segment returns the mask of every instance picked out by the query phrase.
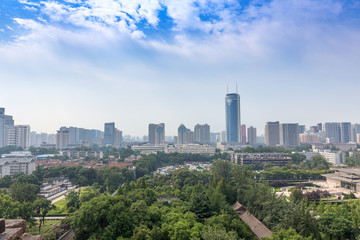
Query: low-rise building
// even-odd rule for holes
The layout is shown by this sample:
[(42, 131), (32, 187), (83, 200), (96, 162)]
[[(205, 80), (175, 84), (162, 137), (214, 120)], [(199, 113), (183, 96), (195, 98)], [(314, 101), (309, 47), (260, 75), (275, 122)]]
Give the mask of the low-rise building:
[(97, 159), (103, 158), (103, 152), (101, 151), (82, 151), (68, 150), (66, 151), (62, 151), (61, 154), (65, 156), (67, 156), (71, 158), (79, 158), (92, 157), (99, 158)]
[(21, 172), (27, 175), (30, 175), (36, 168), (36, 157), (30, 155), (32, 154), (28, 152), (13, 152), (10, 154), (3, 154), (1, 158), (0, 159), (0, 178), (1, 178), (7, 175), (12, 176), (17, 173)]
[(231, 156), (231, 161), (238, 164), (245, 165), (262, 165), (268, 163), (275, 164), (273, 165), (280, 166), (284, 166), (291, 162), (291, 157), (289, 157), (287, 153), (232, 153)]
[(313, 151), (311, 152), (309, 152), (305, 151), (300, 153), (303, 154), (306, 156), (306, 160), (309, 161), (316, 155), (320, 155), (324, 157), (329, 163), (335, 164), (337, 165), (345, 162), (346, 158), (346, 156), (344, 152), (340, 151), (324, 149), (313, 149)]
[(164, 152), (166, 145), (158, 145), (145, 144), (141, 145), (135, 145), (131, 146), (131, 149), (135, 151), (139, 151), (142, 154), (150, 154), (160, 152)]
[(360, 192), (360, 168), (337, 168), (336, 170), (335, 168), (335, 173), (330, 174), (326, 174), (322, 175), (327, 178), (326, 179), (328, 186), (334, 188), (345, 188), (355, 192)]
[(170, 145), (165, 148), (165, 153), (176, 153), (174, 152), (185, 154), (195, 154), (210, 155), (214, 155), (216, 151), (216, 148), (213, 146), (205, 144), (201, 145), (202, 144), (188, 144), (184, 145)]

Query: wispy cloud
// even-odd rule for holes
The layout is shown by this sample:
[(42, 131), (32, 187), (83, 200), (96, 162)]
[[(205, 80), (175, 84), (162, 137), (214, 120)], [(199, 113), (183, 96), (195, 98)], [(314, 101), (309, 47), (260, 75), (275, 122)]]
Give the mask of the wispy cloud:
[[(201, 103), (208, 115), (201, 116), (194, 103), (198, 101), (199, 89), (203, 89), (207, 96), (218, 96), (222, 87), (238, 81), (242, 89), (252, 89), (242, 93), (248, 101), (244, 108), (244, 116), (254, 116), (254, 125), (260, 125), (276, 113), (281, 115), (281, 111), (265, 112), (270, 116), (264, 116), (262, 112), (253, 110), (264, 106), (268, 109), (279, 103), (275, 97), (268, 101), (270, 92), (288, 99), (287, 105), (298, 105), (305, 91), (310, 105), (298, 112), (307, 112), (313, 102), (324, 99), (335, 106), (339, 104), (331, 96), (335, 92), (330, 88), (339, 81), (353, 87), (348, 91), (360, 88), (358, 80), (359, 72), (357, 64), (360, 60), (360, 10), (357, 2), (333, 0), (253, 0), (247, 1), (225, 0), (85, 0), (19, 0), (20, 5), (13, 8), (22, 10), (11, 16), (13, 22), (4, 24), (1, 35), (11, 36), (0, 44), (0, 78), (23, 84), (36, 91), (36, 86), (46, 87), (49, 92), (55, 92), (60, 99), (61, 94), (56, 91), (63, 86), (68, 86), (72, 94), (62, 95), (70, 105), (78, 91), (81, 96), (99, 96), (88, 101), (100, 108), (108, 103), (104, 99), (110, 98), (112, 108), (107, 110), (107, 115), (110, 119), (119, 102), (127, 102), (137, 96), (127, 107), (120, 104), (121, 109), (144, 121), (153, 121), (165, 111), (170, 114), (174, 122), (182, 117), (175, 109), (183, 108), (183, 104), (189, 107), (188, 115), (206, 119), (216, 119), (215, 129), (222, 130), (223, 117), (211, 115), (217, 107), (222, 111), (222, 100), (208, 99)], [(145, 104), (147, 109), (141, 109), (148, 114), (142, 114), (133, 110)], [(342, 98), (351, 101), (351, 94), (344, 94)], [(161, 106), (154, 114), (151, 106)], [(302, 89), (295, 93), (294, 88)], [(14, 30), (7, 29), (6, 24)], [(73, 113), (78, 112), (74, 106)], [(147, 115), (149, 119), (142, 119)]]

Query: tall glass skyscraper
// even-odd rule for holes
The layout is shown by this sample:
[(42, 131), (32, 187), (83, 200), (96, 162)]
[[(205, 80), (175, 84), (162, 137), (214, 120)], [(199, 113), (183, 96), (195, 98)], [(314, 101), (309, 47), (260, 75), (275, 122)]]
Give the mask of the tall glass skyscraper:
[(240, 108), (240, 95), (236, 93), (228, 93), (225, 98), (226, 120), (226, 132), (227, 142), (230, 143), (240, 143), (241, 137), (241, 129)]

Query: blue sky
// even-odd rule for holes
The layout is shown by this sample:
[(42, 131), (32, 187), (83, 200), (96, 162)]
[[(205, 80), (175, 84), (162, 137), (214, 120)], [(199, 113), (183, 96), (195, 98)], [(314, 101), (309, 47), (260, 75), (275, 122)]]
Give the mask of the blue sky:
[(55, 0), (51, 1), (27, 0), (1, 0), (0, 5), (0, 105), (13, 115), (17, 124), (30, 124), (34, 131), (54, 132), (62, 125), (102, 129), (104, 122), (114, 121), (117, 127), (128, 134), (141, 136), (147, 134), (147, 124), (151, 122), (166, 122), (166, 135), (175, 135), (177, 127), (183, 122), (189, 129), (198, 123), (209, 123), (213, 132), (225, 129), (224, 98), (228, 84), (230, 90), (235, 90), (236, 82), (241, 96), (242, 123), (256, 127), (261, 134), (266, 121), (297, 122), (308, 125), (324, 121), (343, 121), (360, 122), (359, 101), (360, 81), (360, 1), (310, 0), (237, 1), (233, 0), (125, 0)]

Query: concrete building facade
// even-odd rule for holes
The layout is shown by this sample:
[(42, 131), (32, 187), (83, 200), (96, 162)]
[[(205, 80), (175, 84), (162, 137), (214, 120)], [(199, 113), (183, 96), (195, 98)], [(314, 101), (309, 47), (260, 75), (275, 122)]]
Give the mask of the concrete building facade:
[(211, 142), (210, 135), (210, 126), (207, 124), (202, 124), (204, 125), (198, 124), (194, 126), (194, 142), (197, 143), (204, 144), (208, 144)]
[(277, 122), (267, 122), (265, 126), (265, 144), (268, 146), (276, 146), (281, 143), (280, 142), (279, 128), (280, 126), (279, 121), (275, 121)]
[(251, 126), (247, 129), (248, 137), (248, 144), (251, 145), (256, 145), (257, 143), (257, 137), (256, 128), (255, 128), (252, 126)]
[(280, 145), (286, 147), (290, 147), (299, 146), (299, 137), (298, 124), (296, 123), (283, 123), (285, 124), (280, 124), (279, 132), (280, 136)]
[(155, 145), (161, 145), (165, 144), (165, 125), (164, 123), (154, 124), (150, 123), (152, 124), (149, 124), (149, 129), (148, 133), (149, 143)]

